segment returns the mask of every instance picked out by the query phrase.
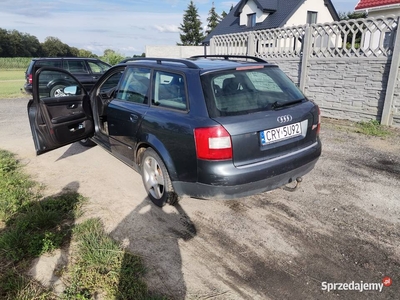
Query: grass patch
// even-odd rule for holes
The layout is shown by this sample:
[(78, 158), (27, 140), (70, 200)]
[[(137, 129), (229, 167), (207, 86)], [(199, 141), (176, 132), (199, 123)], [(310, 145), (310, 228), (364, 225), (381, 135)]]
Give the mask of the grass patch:
[(97, 219), (90, 219), (85, 222), (76, 226), (73, 231), (74, 240), (78, 246), (74, 265), (70, 269), (68, 278), (70, 278), (69, 287), (65, 292), (65, 298), (70, 299), (76, 299), (77, 295), (81, 299), (91, 299), (92, 295), (98, 293), (105, 294), (107, 299), (135, 299), (139, 300), (143, 299), (166, 299), (163, 297), (149, 294), (146, 283), (143, 281), (142, 277), (145, 271), (141, 258), (125, 251), (112, 239), (105, 233), (101, 221)]
[(384, 126), (380, 124), (377, 120), (371, 120), (367, 122), (358, 122), (356, 125), (358, 134), (359, 133), (360, 133), (371, 136), (383, 137), (387, 136), (391, 134), (389, 130)]
[(8, 221), (23, 207), (33, 200), (37, 200), (39, 195), (33, 190), (37, 185), (26, 175), (22, 172), (20, 163), (15, 158), (14, 154), (0, 149), (0, 221)]
[(19, 80), (21, 80), (23, 83), (25, 80), (25, 69), (1, 69), (0, 72), (0, 81)]
[(2, 69), (4, 70), (0, 70), (0, 99), (16, 98), (20, 97), (24, 97), (28, 96), (20, 90), (23, 88), (25, 82), (24, 75), (25, 70), (21, 69), (7, 70)]
[(24, 83), (23, 79), (22, 81), (6, 81), (0, 82), (0, 99), (5, 99), (23, 97), (27, 97), (27, 94), (23, 93), (20, 88), (23, 88)]
[[(69, 192), (42, 199), (40, 195), (40, 186), (29, 178), (23, 171), (22, 167), (14, 155), (4, 150), (0, 150), (0, 299), (93, 299), (100, 294), (105, 299), (165, 299), (167, 298), (149, 294), (143, 275), (145, 271), (141, 258), (125, 251), (113, 240), (106, 233), (101, 222), (96, 219), (91, 219), (79, 225), (75, 225), (75, 219), (81, 215), (81, 207), (85, 200), (82, 196), (75, 192)], [(73, 253), (68, 265), (54, 271), (68, 283), (63, 295), (55, 295), (52, 290), (44, 287), (33, 279), (26, 275), (35, 258), (58, 249), (68, 250)]]

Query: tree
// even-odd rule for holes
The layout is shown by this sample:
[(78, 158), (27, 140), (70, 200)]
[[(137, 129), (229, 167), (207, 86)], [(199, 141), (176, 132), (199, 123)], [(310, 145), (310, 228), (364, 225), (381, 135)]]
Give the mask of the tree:
[(46, 37), (45, 41), (42, 45), (42, 48), (45, 56), (50, 57), (60, 57), (67, 56), (69, 51), (69, 46), (61, 42), (58, 38), (49, 36), (50, 37)]
[(77, 57), (79, 56), (79, 52), (80, 50), (78, 48), (74, 47), (70, 47), (68, 46), (67, 56), (73, 57)]
[(339, 18), (341, 20), (348, 20), (353, 19), (366, 18), (367, 16), (368, 15), (364, 12), (338, 12)]
[(104, 52), (103, 56), (100, 59), (112, 65), (114, 65), (118, 63), (124, 59), (125, 57), (123, 56), (119, 53), (111, 49), (105, 49)]
[(24, 51), (20, 53), (16, 56), (23, 57), (38, 57), (42, 56), (42, 46), (37, 37), (26, 33), (25, 33), (21, 35), (21, 40)]
[[(221, 21), (229, 14), (224, 10), (223, 11), (221, 14)], [(231, 5), (229, 12), (231, 12), (233, 8), (233, 5)]]
[(82, 57), (97, 58), (97, 55), (93, 54), (91, 51), (83, 49), (79, 49), (78, 57)]
[(198, 11), (195, 5), (192, 0), (191, 0), (185, 13), (183, 17), (183, 24), (180, 24), (179, 30), (183, 32), (180, 36), (181, 44), (177, 45), (190, 46), (197, 46), (201, 44), (201, 42), (204, 38), (201, 27), (202, 23), (199, 16)]
[(216, 13), (214, 3), (213, 1), (212, 6), (212, 7), (209, 12), (207, 20), (208, 23), (206, 32), (205, 32), (207, 35), (210, 34), (213, 29), (217, 26), (221, 19), (221, 17)]

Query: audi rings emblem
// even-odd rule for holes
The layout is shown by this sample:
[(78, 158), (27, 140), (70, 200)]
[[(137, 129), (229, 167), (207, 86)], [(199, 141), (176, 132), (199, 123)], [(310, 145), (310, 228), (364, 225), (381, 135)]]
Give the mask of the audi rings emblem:
[(286, 116), (281, 116), (277, 118), (277, 121), (280, 123), (286, 123), (292, 121), (292, 119), (293, 119), (291, 115), (284, 115)]

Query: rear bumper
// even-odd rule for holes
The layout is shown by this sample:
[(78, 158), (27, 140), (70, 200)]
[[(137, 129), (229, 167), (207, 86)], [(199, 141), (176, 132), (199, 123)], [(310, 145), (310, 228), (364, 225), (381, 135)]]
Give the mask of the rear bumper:
[(26, 84), (28, 83), (24, 84), (24, 89), (26, 93), (31, 94), (32, 94), (32, 84)]
[(237, 168), (233, 166), (231, 162), (220, 162), (216, 165), (215, 162), (201, 162), (199, 168), (201, 176), (199, 182), (194, 183), (177, 181), (173, 182), (174, 189), (178, 195), (185, 195), (196, 198), (205, 199), (231, 199), (243, 197), (256, 194), (275, 189), (296, 180), (296, 178), (303, 176), (311, 171), (314, 167), (321, 153), (321, 143), (319, 141), (302, 151), (289, 156), (246, 167)]

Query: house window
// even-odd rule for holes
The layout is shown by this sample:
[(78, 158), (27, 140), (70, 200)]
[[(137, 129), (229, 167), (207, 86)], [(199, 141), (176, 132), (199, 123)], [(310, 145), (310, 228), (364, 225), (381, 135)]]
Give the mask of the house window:
[(247, 26), (250, 27), (254, 27), (256, 24), (256, 13), (251, 13), (253, 14), (249, 14), (247, 15), (248, 19)]
[(317, 23), (317, 18), (318, 12), (308, 11), (307, 14), (307, 24), (313, 24)]

